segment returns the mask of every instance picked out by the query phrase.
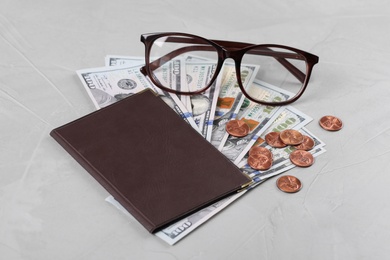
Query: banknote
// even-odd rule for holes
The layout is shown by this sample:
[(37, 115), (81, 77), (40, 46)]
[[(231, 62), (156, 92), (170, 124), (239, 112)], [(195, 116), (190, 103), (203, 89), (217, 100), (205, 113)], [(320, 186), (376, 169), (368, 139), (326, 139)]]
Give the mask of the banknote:
[(240, 197), (244, 195), (247, 190), (245, 190), (223, 199), (209, 206), (204, 208), (193, 214), (175, 223), (168, 227), (163, 229), (155, 234), (155, 235), (163, 240), (169, 244), (172, 245), (179, 241), (209, 219), (218, 213)]
[[(220, 81), (216, 84), (220, 84), (220, 91), (218, 97), (216, 109), (213, 124), (211, 142), (214, 146), (220, 150), (224, 147), (221, 144), (226, 132), (225, 130), (226, 124), (229, 120), (236, 118), (237, 114), (241, 107), (245, 99), (245, 97), (242, 93), (237, 82), (236, 71), (234, 65), (230, 63), (226, 63), (223, 68), (220, 75)], [(241, 71), (241, 78), (244, 79), (243, 82), (244, 87), (251, 85), (254, 80), (256, 74), (259, 69), (259, 66), (246, 65)]]
[[(203, 136), (210, 142), (213, 128), (212, 123), (214, 119), (215, 112), (219, 90), (220, 90), (219, 78), (207, 90), (196, 95), (191, 95), (190, 98), (194, 120), (198, 126)], [(185, 68), (187, 80), (187, 90), (194, 92), (200, 91), (202, 89), (207, 86), (215, 73), (217, 65), (214, 61), (193, 55), (187, 55), (184, 57), (185, 61)]]
[(119, 69), (117, 68), (102, 67), (100, 68), (95, 68), (80, 70), (76, 71), (76, 72), (83, 84), (96, 108), (99, 109), (116, 102), (126, 97), (139, 92), (149, 87), (149, 84), (137, 67), (130, 68), (128, 67)]
[(255, 135), (253, 137), (249, 145), (246, 146), (237, 157), (235, 161), (240, 167), (244, 158), (245, 163), (248, 156), (248, 152), (250, 148), (256, 145), (260, 145), (264, 141), (266, 133), (273, 132), (279, 132), (286, 129), (300, 129), (307, 124), (312, 121), (311, 117), (298, 110), (291, 106), (287, 106), (280, 109), (282, 109), (277, 118), (273, 121), (271, 125), (264, 130), (260, 131)]
[[(185, 58), (177, 58), (164, 63), (164, 64), (153, 71), (154, 75), (155, 75), (157, 80), (164, 86), (170, 89), (177, 91), (188, 92), (188, 88), (185, 62)], [(177, 95), (188, 111), (192, 113), (192, 109), (191, 105), (190, 96), (188, 95)]]
[[(155, 233), (156, 236), (160, 238), (168, 244), (173, 245), (186, 236), (202, 224), (225, 208), (234, 201), (240, 197), (244, 195), (247, 190), (242, 191), (221, 200), (192, 214), (161, 230)], [(110, 195), (105, 200), (129, 217), (132, 217), (130, 213), (117, 201), (116, 201), (114, 197)]]
[[(190, 96), (190, 100), (192, 105), (192, 111), (194, 119), (200, 130), (203, 136), (209, 141), (211, 140), (212, 124), (214, 117), (219, 89), (220, 85), (214, 84), (205, 91), (199, 94)], [(214, 73), (216, 68), (216, 64), (203, 61), (201, 62), (190, 61), (190, 62), (187, 61), (185, 66), (187, 78), (188, 89), (192, 91), (198, 91), (205, 87), (211, 79)]]
[[(247, 136), (238, 138), (230, 135), (225, 131), (224, 136), (221, 141), (219, 149), (223, 154), (236, 164), (240, 162), (238, 158), (242, 153), (246, 153), (249, 149), (245, 150), (251, 142), (251, 145), (275, 120), (283, 110), (283, 107), (277, 106), (266, 106), (254, 102), (248, 101), (242, 105), (246, 108), (241, 109), (237, 118), (243, 120), (248, 124), (250, 131)], [(292, 95), (291, 93), (261, 81), (256, 80), (250, 85), (253, 92), (257, 90), (259, 96), (264, 96), (266, 101), (273, 101), (277, 100), (281, 101), (285, 100)]]
[(176, 95), (164, 92), (160, 89), (154, 86), (140, 71), (140, 66), (135, 66), (131, 67), (125, 66), (114, 66), (110, 67), (105, 67), (86, 69), (76, 71), (76, 72), (83, 84), (94, 104), (97, 109), (104, 107), (124, 98), (139, 92), (147, 88), (151, 89), (155, 92), (178, 114), (197, 131), (200, 132), (192, 116), (183, 105)]
[[(167, 62), (157, 70), (155, 72), (158, 80), (164, 84), (162, 85), (168, 85), (170, 89), (179, 90), (188, 90), (186, 73), (185, 68), (185, 59), (184, 58), (180, 59), (174, 59), (171, 61)], [(121, 66), (126, 65), (128, 66), (145, 65), (145, 58), (136, 56), (125, 56), (107, 55), (105, 59), (105, 66)], [(188, 112), (192, 113), (192, 109), (190, 97), (191, 96), (181, 95), (176, 97), (178, 97), (186, 108)]]

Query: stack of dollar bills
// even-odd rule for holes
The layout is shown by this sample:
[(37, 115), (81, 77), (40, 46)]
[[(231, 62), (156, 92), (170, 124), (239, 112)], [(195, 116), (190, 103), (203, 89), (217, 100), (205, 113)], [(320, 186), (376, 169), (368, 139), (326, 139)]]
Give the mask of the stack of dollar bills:
[[(253, 182), (246, 190), (226, 198), (189, 216), (154, 234), (171, 245), (173, 245), (234, 201), (269, 178), (282, 173), (294, 167), (289, 158), (289, 154), (293, 151), (294, 147), (287, 147), (283, 149), (276, 149), (269, 146), (264, 141), (266, 134), (272, 131), (278, 132), (288, 129), (297, 130), (313, 139), (315, 143), (315, 147), (309, 151), (315, 157), (325, 152), (324, 143), (305, 128), (312, 118), (291, 106), (283, 106), (275, 107), (261, 105), (250, 101), (243, 95), (238, 86), (236, 78), (234, 64), (225, 63), (220, 75), (212, 87), (202, 94), (191, 96), (181, 96), (163, 91), (152, 84), (150, 80), (141, 73), (140, 69), (144, 64), (144, 57), (112, 56), (106, 56), (104, 67), (77, 70), (77, 74), (96, 108), (99, 109), (148, 88), (153, 90), (177, 113), (201, 135), (252, 178)], [(180, 72), (176, 78), (169, 79), (172, 87), (178, 89), (189, 84), (201, 84), (202, 80), (200, 73), (205, 69), (211, 70), (215, 64), (193, 57), (187, 57), (186, 66), (181, 59), (174, 62), (179, 63)], [(273, 153), (273, 164), (270, 169), (263, 171), (253, 170), (247, 163), (248, 152), (254, 145), (266, 147)], [(272, 85), (254, 78), (259, 67), (249, 65), (240, 73), (245, 73), (245, 80), (244, 85), (258, 86), (268, 91), (268, 97), (272, 99), (292, 94)], [(243, 119), (250, 124), (250, 131), (248, 135), (240, 138), (229, 135), (226, 131), (226, 123), (232, 119)], [(131, 217), (129, 213), (110, 195), (106, 200)]]

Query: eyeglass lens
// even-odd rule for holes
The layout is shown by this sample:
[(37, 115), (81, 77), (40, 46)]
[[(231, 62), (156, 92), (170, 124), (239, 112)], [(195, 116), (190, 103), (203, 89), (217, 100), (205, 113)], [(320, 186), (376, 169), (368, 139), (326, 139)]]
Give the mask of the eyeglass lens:
[(150, 52), (150, 66), (154, 79), (158, 81), (162, 86), (176, 91), (189, 92), (195, 92), (203, 89), (209, 84), (215, 73), (218, 60), (218, 52), (216, 48), (202, 39), (184, 36), (170, 36), (159, 38), (153, 42)]
[[(246, 67), (252, 67), (251, 73), (252, 72), (258, 84), (252, 84), (246, 88), (246, 91), (250, 97), (258, 101), (279, 102), (289, 100), (299, 93), (302, 88), (305, 77), (306, 67), (306, 60), (299, 54), (283, 48), (267, 47), (259, 46), (246, 51), (241, 62), (241, 76), (244, 71), (248, 71)], [(265, 89), (271, 87), (277, 90), (284, 95), (268, 96), (271, 93)]]

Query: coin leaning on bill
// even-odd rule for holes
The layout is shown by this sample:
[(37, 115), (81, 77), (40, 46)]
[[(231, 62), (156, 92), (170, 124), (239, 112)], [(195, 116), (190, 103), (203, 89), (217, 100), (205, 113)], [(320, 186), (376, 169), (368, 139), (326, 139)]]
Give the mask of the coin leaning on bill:
[(226, 123), (226, 131), (231, 135), (237, 137), (243, 137), (249, 134), (250, 130), (250, 128), (248, 124), (245, 121), (241, 120), (233, 119)]

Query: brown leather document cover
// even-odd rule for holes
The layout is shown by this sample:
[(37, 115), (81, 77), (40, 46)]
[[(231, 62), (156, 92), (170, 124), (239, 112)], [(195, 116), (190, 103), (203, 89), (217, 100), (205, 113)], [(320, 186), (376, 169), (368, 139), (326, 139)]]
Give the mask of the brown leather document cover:
[(148, 90), (124, 99), (118, 102), (53, 130), (50, 135), (76, 160), (125, 208), (151, 233), (180, 219), (238, 190), (250, 181), (237, 167), (209, 143), (168, 106), (161, 98), (155, 96), (154, 92)]

